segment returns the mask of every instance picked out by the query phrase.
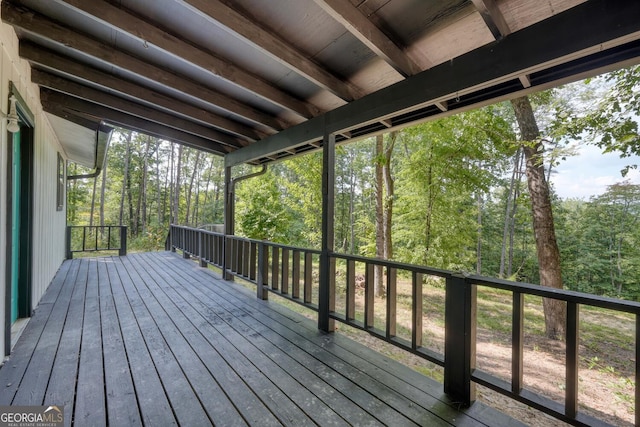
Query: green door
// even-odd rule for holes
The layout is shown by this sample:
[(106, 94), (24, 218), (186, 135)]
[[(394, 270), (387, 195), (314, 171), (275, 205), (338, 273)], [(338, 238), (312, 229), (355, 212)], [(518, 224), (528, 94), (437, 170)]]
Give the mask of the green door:
[(18, 318), (18, 299), (20, 260), (20, 232), (21, 172), (21, 161), (20, 132), (15, 132), (13, 136), (12, 163), (12, 193), (11, 230), (12, 234), (11, 261), (11, 324)]

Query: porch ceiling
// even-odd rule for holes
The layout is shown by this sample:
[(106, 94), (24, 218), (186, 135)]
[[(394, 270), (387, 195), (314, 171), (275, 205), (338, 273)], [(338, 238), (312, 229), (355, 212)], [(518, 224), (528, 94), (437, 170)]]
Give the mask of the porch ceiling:
[(88, 126), (102, 121), (133, 129), (226, 156), (228, 165), (245, 162), (264, 163), (319, 147), (325, 132), (337, 133), (340, 142), (474, 107), (637, 62), (640, 54), (640, 2), (623, 0), (429, 0), (112, 0), (9, 0), (2, 0), (2, 20), (14, 26), (20, 40), (20, 55), (32, 64), (32, 80), (40, 86), (43, 105), (47, 112)]

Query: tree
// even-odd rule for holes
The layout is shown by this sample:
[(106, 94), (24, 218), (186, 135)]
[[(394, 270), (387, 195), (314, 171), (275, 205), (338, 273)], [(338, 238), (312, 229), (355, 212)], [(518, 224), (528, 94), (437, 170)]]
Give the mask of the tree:
[[(540, 132), (529, 100), (526, 96), (511, 100), (520, 131), (523, 152), (525, 157), (525, 168), (530, 199), (534, 233), (537, 251), (540, 279), (540, 285), (563, 289), (559, 249), (557, 244), (549, 188), (545, 175), (543, 156), (544, 148), (540, 139)], [(559, 339), (564, 336), (566, 313), (566, 307), (562, 301), (544, 297), (543, 302), (545, 318), (545, 333), (548, 338)]]

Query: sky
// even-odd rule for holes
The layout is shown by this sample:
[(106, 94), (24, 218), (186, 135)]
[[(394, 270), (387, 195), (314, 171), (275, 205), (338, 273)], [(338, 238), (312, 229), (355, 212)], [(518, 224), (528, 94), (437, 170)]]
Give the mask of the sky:
[(604, 194), (608, 186), (628, 179), (631, 183), (640, 185), (640, 170), (630, 170), (627, 176), (623, 178), (620, 171), (627, 165), (636, 164), (640, 165), (640, 157), (636, 156), (621, 159), (618, 153), (611, 153), (603, 154), (601, 149), (592, 145), (585, 145), (579, 149), (579, 155), (570, 157), (555, 167), (551, 177), (556, 192), (562, 199), (576, 198), (588, 201), (591, 196)]

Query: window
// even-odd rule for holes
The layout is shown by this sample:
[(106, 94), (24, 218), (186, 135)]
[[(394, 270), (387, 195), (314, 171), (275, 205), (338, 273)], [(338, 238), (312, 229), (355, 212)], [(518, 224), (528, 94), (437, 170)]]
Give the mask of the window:
[(58, 152), (57, 159), (57, 210), (60, 211), (64, 208), (65, 186), (65, 165), (62, 157)]

